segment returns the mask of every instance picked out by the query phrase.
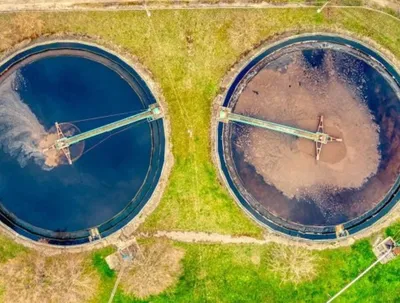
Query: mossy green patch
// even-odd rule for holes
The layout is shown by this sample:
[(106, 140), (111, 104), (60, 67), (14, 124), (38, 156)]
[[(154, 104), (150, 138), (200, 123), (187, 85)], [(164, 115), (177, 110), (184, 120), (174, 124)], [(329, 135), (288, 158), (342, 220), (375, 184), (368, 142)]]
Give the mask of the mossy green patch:
[(29, 250), (28, 249), (19, 244), (18, 244), (14, 241), (0, 234), (0, 264), (3, 263), (12, 258), (14, 258), (21, 253), (27, 252)]
[(395, 223), (388, 227), (385, 231), (385, 235), (389, 237), (389, 236), (394, 238), (395, 240), (400, 241), (400, 221), (396, 223)]
[(109, 296), (110, 296), (115, 282), (117, 278), (115, 271), (111, 270), (106, 262), (105, 258), (109, 255), (115, 252), (115, 248), (110, 246), (105, 248), (95, 251), (91, 254), (92, 265), (96, 270), (100, 277), (101, 282), (100, 287), (98, 294), (93, 301), (93, 303), (102, 302), (108, 302)]

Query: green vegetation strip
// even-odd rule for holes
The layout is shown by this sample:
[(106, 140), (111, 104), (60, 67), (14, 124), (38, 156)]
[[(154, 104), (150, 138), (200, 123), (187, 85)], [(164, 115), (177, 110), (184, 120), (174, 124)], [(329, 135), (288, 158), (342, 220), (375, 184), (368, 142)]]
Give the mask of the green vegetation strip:
[[(310, 281), (305, 281), (296, 285), (281, 282), (280, 276), (270, 270), (271, 250), (272, 246), (244, 245), (215, 245), (193, 244), (175, 244), (186, 250), (186, 255), (183, 262), (184, 272), (175, 287), (168, 289), (162, 294), (158, 296), (152, 296), (145, 300), (139, 300), (128, 296), (120, 290), (116, 294), (115, 302), (214, 302), (325, 302), (338, 291), (372, 263), (375, 259), (368, 241), (363, 240), (349, 248), (312, 253), (317, 257), (316, 270), (316, 277)], [(398, 302), (399, 294), (395, 290), (400, 288), (400, 258), (383, 266), (379, 265), (340, 297), (336, 302)], [(103, 297), (98, 297), (96, 302), (107, 302), (109, 294), (116, 279), (115, 275), (111, 275), (104, 269), (107, 265), (98, 263), (97, 268), (102, 272), (103, 290)]]

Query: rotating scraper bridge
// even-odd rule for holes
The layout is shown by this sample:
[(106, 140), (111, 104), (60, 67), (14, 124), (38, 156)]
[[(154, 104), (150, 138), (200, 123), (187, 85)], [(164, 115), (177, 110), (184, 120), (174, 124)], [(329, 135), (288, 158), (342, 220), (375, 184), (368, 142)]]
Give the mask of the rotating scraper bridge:
[(145, 120), (152, 121), (158, 119), (162, 117), (162, 113), (160, 107), (156, 104), (152, 104), (149, 108), (137, 114), (128, 117), (105, 125), (85, 132), (80, 134), (68, 137), (64, 135), (63, 131), (57, 122), (55, 124), (56, 129), (58, 138), (53, 145), (43, 150), (44, 153), (54, 149), (63, 153), (67, 160), (70, 165), (72, 165), (72, 161), (71, 154), (69, 148), (71, 145), (76, 144), (90, 138), (119, 129), (126, 126)]
[[(120, 120), (104, 125), (82, 133), (76, 135), (70, 136), (65, 136), (59, 124), (56, 121), (55, 125), (57, 132), (57, 138), (55, 142), (48, 148), (46, 148), (42, 151), (45, 153), (51, 150), (57, 150), (58, 152), (62, 152), (65, 157), (70, 165), (73, 163), (69, 147), (73, 145), (88, 139), (102, 134), (111, 132), (118, 129), (146, 120), (149, 122), (162, 118), (162, 113), (161, 109), (157, 103), (151, 104), (148, 108), (136, 114)], [(89, 230), (89, 240), (91, 241), (96, 240), (102, 238), (98, 228), (94, 227)]]
[(323, 115), (320, 116), (318, 125), (316, 133), (305, 130), (296, 128), (289, 126), (268, 121), (238, 114), (232, 113), (230, 108), (222, 107), (220, 111), (219, 118), (220, 121), (225, 123), (232, 122), (240, 123), (262, 128), (277, 132), (278, 132), (314, 141), (316, 145), (316, 160), (319, 160), (323, 145), (333, 141), (340, 142), (343, 140), (340, 138), (336, 138), (325, 133), (324, 132), (323, 119)]

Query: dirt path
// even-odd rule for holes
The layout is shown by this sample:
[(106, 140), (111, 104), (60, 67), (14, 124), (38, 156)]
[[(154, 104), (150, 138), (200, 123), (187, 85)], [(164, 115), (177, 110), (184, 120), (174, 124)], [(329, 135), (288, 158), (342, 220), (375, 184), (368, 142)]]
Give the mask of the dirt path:
[(392, 9), (400, 13), (400, 1), (398, 0), (372, 0), (369, 2), (374, 3), (381, 7), (387, 7)]
[[(249, 0), (239, 0), (228, 3), (219, 3), (196, 0), (192, 0), (181, 3), (169, 0), (151, 0), (143, 5), (143, 1), (139, 0), (51, 0), (0, 0), (0, 11), (42, 10), (121, 10), (171, 9), (204, 9), (227, 8), (288, 8), (317, 7), (322, 8), (321, 4), (314, 5), (313, 2), (303, 3), (299, 0), (299, 3), (294, 2), (288, 3), (260, 2)], [(400, 0), (370, 0), (370, 2), (382, 7), (388, 7), (396, 10), (400, 9)], [(352, 8), (368, 8), (361, 6), (341, 6), (332, 4), (328, 1), (324, 4), (330, 7), (343, 8), (347, 7)], [(377, 10), (376, 11), (383, 13)]]
[(287, 4), (255, 3), (240, 2), (240, 1), (232, 3), (201, 3), (197, 1), (193, 1), (181, 4), (170, 1), (160, 0), (144, 6), (141, 1), (123, 0), (61, 0), (57, 1), (51, 0), (42, 0), (38, 1), (32, 0), (0, 0), (0, 11), (43, 10), (126, 10), (136, 10), (159, 9), (204, 9), (227, 8), (270, 8), (307, 7), (311, 7), (315, 6), (311, 4), (295, 3)]
[[(212, 243), (233, 244), (266, 244), (271, 242), (271, 240), (262, 239), (258, 239), (250, 237), (245, 236), (235, 237), (234, 236), (215, 233), (197, 232), (190, 232), (168, 231), (159, 231), (152, 235), (154, 237), (166, 237), (170, 239), (182, 242), (189, 242), (187, 243), (196, 242), (208, 242)], [(147, 235), (143, 234), (145, 236), (149, 236)]]
[(49, 10), (72, 9), (74, 6), (79, 5), (84, 3), (89, 5), (93, 4), (97, 4), (98, 6), (105, 5), (113, 3), (118, 3), (122, 4), (128, 2), (128, 0), (119, 0), (115, 1), (105, 0), (60, 0), (56, 1), (52, 0), (0, 0), (0, 10), (3, 11), (31, 10)]
[(215, 244), (223, 244), (227, 245), (232, 244), (241, 244), (262, 245), (273, 244), (273, 243), (282, 245), (302, 247), (307, 249), (320, 251), (328, 249), (335, 249), (352, 245), (358, 240), (368, 237), (374, 238), (382, 233), (383, 229), (396, 222), (397, 222), (400, 214), (400, 203), (391, 212), (389, 215), (375, 223), (372, 227), (346, 238), (338, 240), (320, 241), (312, 241), (299, 238), (297, 239), (266, 230), (261, 239), (244, 236), (235, 236), (223, 234), (202, 232), (184, 231), (159, 231), (152, 233), (143, 233), (134, 234), (135, 238), (167, 238), (177, 242)]
[(298, 241), (281, 236), (281, 235), (269, 233), (264, 234), (262, 239), (258, 239), (245, 236), (234, 236), (215, 233), (180, 231), (158, 231), (154, 233), (141, 233), (137, 235), (137, 238), (167, 238), (175, 241), (189, 243), (198, 243), (221, 244), (249, 244), (264, 245), (273, 243), (278, 244), (303, 247), (309, 249), (315, 250), (334, 249), (343, 246), (347, 246), (355, 242), (353, 238), (349, 238), (345, 240), (334, 242), (320, 242), (322, 243), (306, 241), (299, 239)]

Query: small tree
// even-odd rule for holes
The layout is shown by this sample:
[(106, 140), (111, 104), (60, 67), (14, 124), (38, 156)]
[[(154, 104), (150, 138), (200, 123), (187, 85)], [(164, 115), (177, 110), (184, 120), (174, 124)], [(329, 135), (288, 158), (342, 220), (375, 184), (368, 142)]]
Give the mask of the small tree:
[(274, 273), (285, 283), (293, 283), (297, 285), (302, 282), (311, 280), (315, 278), (317, 274), (317, 267), (318, 259), (311, 251), (297, 246), (292, 246), (274, 245), (269, 252), (268, 263), (270, 270)]
[(140, 298), (144, 298), (153, 295), (158, 294), (174, 284), (177, 280), (182, 270), (181, 261), (184, 255), (184, 251), (173, 246), (170, 241), (162, 239), (152, 243), (146, 244), (141, 246), (141, 253), (138, 254), (134, 260), (131, 266), (124, 274), (121, 280), (121, 284), (124, 290)]

